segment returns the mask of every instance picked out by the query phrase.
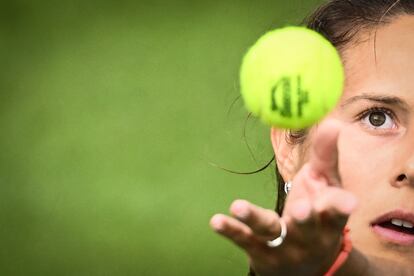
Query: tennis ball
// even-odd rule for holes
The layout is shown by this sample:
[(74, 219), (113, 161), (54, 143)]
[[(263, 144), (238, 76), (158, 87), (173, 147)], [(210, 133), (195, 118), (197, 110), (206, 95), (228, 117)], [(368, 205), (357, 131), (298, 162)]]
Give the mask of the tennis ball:
[(304, 27), (295, 27), (291, 26), (271, 31), (262, 36), (247, 52), (243, 59), (240, 72), (240, 81), (241, 93), (247, 108), (254, 115), (258, 117), (265, 123), (279, 128), (294, 129), (306, 128), (316, 123), (335, 107), (342, 93), (344, 82), (344, 71), (340, 56), (335, 47), (319, 33)]

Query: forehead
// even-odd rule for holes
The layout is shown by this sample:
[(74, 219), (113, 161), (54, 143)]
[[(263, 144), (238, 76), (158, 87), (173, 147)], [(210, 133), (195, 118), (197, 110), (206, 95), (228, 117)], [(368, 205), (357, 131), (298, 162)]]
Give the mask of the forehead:
[(348, 47), (343, 53), (343, 57), (345, 65), (346, 79), (344, 98), (347, 98), (359, 93), (374, 92), (393, 94), (411, 98), (414, 105), (414, 16), (400, 16), (388, 25), (377, 27), (379, 29), (367, 31), (361, 35), (367, 38), (363, 42), (353, 46)]

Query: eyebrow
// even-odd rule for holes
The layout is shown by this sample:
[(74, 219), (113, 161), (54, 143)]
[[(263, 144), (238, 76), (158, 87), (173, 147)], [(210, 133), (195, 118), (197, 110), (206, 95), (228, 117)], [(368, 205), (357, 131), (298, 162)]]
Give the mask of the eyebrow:
[(343, 103), (341, 104), (341, 108), (343, 108), (350, 104), (351, 104), (360, 100), (366, 100), (381, 103), (400, 107), (402, 109), (405, 111), (409, 111), (409, 106), (405, 101), (398, 97), (390, 95), (367, 94), (362, 94), (362, 95), (355, 96), (350, 98)]

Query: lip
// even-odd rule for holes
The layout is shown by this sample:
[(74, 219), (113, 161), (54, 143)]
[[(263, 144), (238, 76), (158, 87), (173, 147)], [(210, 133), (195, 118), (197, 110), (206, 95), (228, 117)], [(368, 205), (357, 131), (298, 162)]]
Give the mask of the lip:
[(390, 220), (394, 218), (404, 220), (410, 222), (414, 224), (414, 213), (412, 212), (405, 211), (400, 209), (398, 209), (384, 214), (377, 218), (373, 221), (372, 220), (371, 225), (376, 224), (382, 223)]
[(389, 221), (392, 219), (398, 219), (407, 221), (414, 224), (414, 213), (399, 209), (397, 209), (382, 215), (371, 222), (371, 228), (375, 234), (376, 234), (382, 239), (388, 242), (392, 243), (406, 246), (410, 246), (414, 245), (414, 235), (409, 234), (397, 231), (380, 226), (379, 224)]

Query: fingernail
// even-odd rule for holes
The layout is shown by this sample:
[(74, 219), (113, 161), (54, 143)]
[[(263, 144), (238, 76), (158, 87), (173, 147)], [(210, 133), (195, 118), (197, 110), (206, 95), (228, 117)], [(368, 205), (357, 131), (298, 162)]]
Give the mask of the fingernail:
[(210, 224), (213, 229), (217, 231), (219, 231), (223, 230), (224, 227), (223, 220), (220, 215), (215, 215), (215, 217), (214, 215), (210, 221)]
[(344, 209), (342, 211), (349, 214), (357, 207), (358, 202), (355, 196), (350, 194), (345, 197), (346, 203), (344, 206)]
[(291, 211), (292, 215), (296, 221), (302, 222), (308, 219), (310, 215), (311, 211), (311, 206), (307, 200), (299, 200), (299, 201), (295, 203)]
[(231, 207), (231, 212), (236, 216), (241, 219), (246, 219), (249, 215), (249, 210), (244, 201), (238, 200), (233, 203)]

